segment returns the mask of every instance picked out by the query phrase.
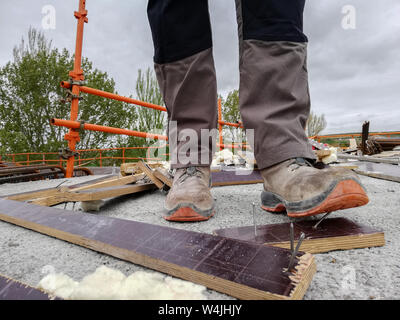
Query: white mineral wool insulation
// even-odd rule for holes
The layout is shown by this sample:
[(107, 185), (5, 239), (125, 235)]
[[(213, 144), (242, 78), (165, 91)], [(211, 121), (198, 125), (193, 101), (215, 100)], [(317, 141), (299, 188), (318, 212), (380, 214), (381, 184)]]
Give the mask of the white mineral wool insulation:
[(38, 287), (46, 292), (64, 299), (73, 300), (207, 300), (203, 292), (207, 288), (190, 282), (177, 279), (157, 273), (151, 272), (138, 271), (127, 277), (120, 271), (103, 266), (100, 266), (95, 272), (84, 277), (81, 282), (75, 281), (65, 274), (59, 273), (52, 273), (44, 277), (39, 283)]

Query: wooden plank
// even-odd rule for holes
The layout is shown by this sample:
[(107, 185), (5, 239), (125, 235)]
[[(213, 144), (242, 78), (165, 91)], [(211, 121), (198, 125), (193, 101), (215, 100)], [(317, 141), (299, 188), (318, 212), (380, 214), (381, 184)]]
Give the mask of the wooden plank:
[(134, 183), (144, 178), (145, 174), (140, 174), (138, 175), (134, 175), (122, 177), (118, 177), (114, 179), (96, 183), (85, 186), (83, 186), (78, 188), (74, 188), (74, 192), (83, 190), (94, 189), (105, 188), (107, 187), (120, 186)]
[(375, 157), (369, 156), (356, 156), (344, 154), (338, 154), (338, 159), (347, 159), (363, 161), (378, 163), (397, 164), (399, 164), (400, 162), (400, 158), (396, 159), (388, 159)]
[(73, 189), (85, 186), (91, 185), (98, 182), (102, 182), (110, 180), (114, 180), (117, 176), (109, 176), (95, 179), (82, 183), (70, 186), (65, 187), (53, 188), (48, 188), (37, 191), (33, 191), (14, 194), (3, 196), (9, 200), (25, 201), (33, 199), (42, 198), (47, 196), (51, 196), (60, 192), (60, 190), (64, 191)]
[(0, 274), (0, 300), (52, 300), (55, 298), (38, 289), (34, 288), (15, 280), (6, 277)]
[(102, 216), (98, 216), (82, 213), (78, 214), (65, 210), (38, 206), (20, 202), (0, 199), (0, 220), (14, 224), (100, 252), (180, 278), (204, 285), (211, 289), (242, 299), (302, 299), (316, 269), (313, 255), (301, 252), (295, 260), (295, 267), (290, 273), (286, 271), (290, 258), (290, 250), (246, 242), (201, 233)]
[(387, 175), (382, 173), (376, 172), (372, 172), (359, 170), (355, 170), (356, 173), (362, 175), (374, 178), (386, 180), (396, 182), (400, 182), (400, 177), (398, 177), (391, 175)]
[[(315, 220), (299, 221), (294, 223), (294, 233), (296, 245), (301, 232), (305, 232), (306, 238), (302, 243), (300, 250), (311, 253), (318, 253), (327, 252), (335, 250), (346, 250), (350, 249), (383, 246), (385, 245), (384, 233), (382, 231), (357, 223), (345, 218), (332, 218), (323, 220), (320, 224), (317, 229), (312, 229), (316, 222)], [(214, 233), (224, 237), (267, 245), (285, 248), (290, 248), (290, 230), (289, 232), (290, 223), (284, 223), (280, 224), (262, 225), (257, 226), (257, 234), (255, 237), (254, 226), (248, 226), (215, 230)]]
[(396, 182), (400, 182), (400, 166), (383, 163), (373, 163), (359, 162), (354, 163), (359, 167), (354, 171), (358, 174), (367, 176), (375, 178), (387, 180)]
[(173, 179), (166, 171), (165, 169), (155, 168), (153, 174), (166, 185), (171, 188), (172, 187)]
[(145, 174), (159, 189), (163, 189), (164, 185), (164, 183), (157, 178), (154, 174), (154, 173), (153, 169), (146, 165), (143, 161), (139, 161), (137, 164), (139, 169), (141, 169)]
[(153, 189), (155, 185), (152, 183), (145, 184), (141, 184), (127, 185), (112, 187), (98, 189), (80, 190), (82, 191), (72, 192), (73, 191), (61, 192), (54, 196), (37, 199), (30, 201), (30, 203), (43, 206), (53, 206), (60, 203), (68, 202), (72, 202), (91, 201), (111, 198), (124, 195), (140, 192)]

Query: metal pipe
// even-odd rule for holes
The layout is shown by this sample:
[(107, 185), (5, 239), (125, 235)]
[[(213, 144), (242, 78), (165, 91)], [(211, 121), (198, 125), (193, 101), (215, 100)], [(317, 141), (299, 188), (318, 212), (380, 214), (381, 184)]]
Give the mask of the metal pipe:
[[(92, 88), (84, 86), (80, 86), (80, 91), (83, 92), (94, 95), (114, 100), (125, 102), (131, 104), (138, 105), (144, 107), (153, 109), (166, 112), (167, 110), (166, 108), (155, 104), (149, 103), (134, 99), (122, 96), (112, 93)], [(71, 86), (70, 82), (62, 81), (61, 86), (65, 88), (70, 88)]]
[[(152, 139), (163, 140), (168, 140), (168, 137), (166, 136), (130, 130), (117, 128), (98, 125), (94, 124), (84, 123), (82, 126), (84, 130), (105, 132), (108, 133), (126, 135)], [(60, 126), (66, 127), (72, 129), (79, 129), (81, 126), (81, 122), (77, 121), (63, 120), (54, 118), (50, 120), (51, 125)]]
[(243, 124), (241, 122), (237, 123), (232, 123), (220, 120), (217, 122), (221, 125), (232, 126), (232, 127), (243, 128)]
[(222, 121), (222, 109), (221, 98), (219, 98), (218, 101), (218, 123), (219, 137), (220, 151), (224, 150), (223, 149), (223, 143), (222, 124), (219, 122)]
[[(87, 11), (85, 7), (86, 3), (86, 0), (79, 0), (79, 11), (74, 13), (74, 15), (78, 21), (77, 24), (76, 43), (75, 48), (74, 69), (69, 74), (73, 81), (79, 82), (84, 80), (83, 71), (81, 67), (82, 57), (83, 35), (84, 29), (84, 24), (88, 22), (87, 15)], [(73, 121), (77, 120), (78, 116), (79, 108), (79, 102), (80, 86), (74, 84), (71, 89), (72, 93), (71, 110), (70, 120)], [(65, 138), (68, 142), (68, 146), (70, 150), (75, 151), (76, 149), (76, 144), (79, 139), (79, 133), (74, 132), (71, 128)], [(67, 165), (66, 178), (69, 178), (73, 176), (73, 170), (75, 161), (74, 156), (67, 159)]]

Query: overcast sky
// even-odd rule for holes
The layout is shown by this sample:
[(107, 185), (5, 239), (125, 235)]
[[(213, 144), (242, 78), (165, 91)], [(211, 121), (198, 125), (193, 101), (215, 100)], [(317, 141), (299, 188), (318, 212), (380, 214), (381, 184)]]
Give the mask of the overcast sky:
[[(307, 0), (305, 15), (305, 32), (309, 38), (309, 49), (308, 64), (312, 105), (312, 109), (319, 114), (324, 113), (328, 122), (328, 126), (324, 133), (336, 133), (354, 131), (360, 131), (363, 121), (371, 120), (370, 131), (400, 130), (400, 0)], [(153, 46), (146, 13), (147, 0), (87, 0), (87, 6), (89, 23), (85, 25), (84, 47), (83, 54), (94, 62), (95, 67), (107, 72), (116, 80), (118, 93), (125, 95), (133, 94), (138, 69), (152, 67)], [(13, 47), (20, 42), (22, 36), (26, 37), (30, 25), (42, 30), (42, 8), (47, 5), (52, 5), (56, 10), (56, 26), (54, 30), (44, 30), (46, 36), (53, 41), (54, 46), (60, 48), (66, 47), (73, 52), (75, 44), (76, 22), (72, 11), (77, 10), (78, 0), (0, 0), (0, 67), (11, 60)], [(224, 95), (231, 90), (238, 88), (239, 79), (237, 30), (234, 0), (209, 0), (213, 31), (214, 54), (218, 78), (218, 91)], [(356, 11), (355, 29), (343, 29), (343, 18), (348, 16), (349, 12), (343, 13), (342, 8), (347, 5), (353, 6)], [(348, 27), (353, 21), (345, 20)]]

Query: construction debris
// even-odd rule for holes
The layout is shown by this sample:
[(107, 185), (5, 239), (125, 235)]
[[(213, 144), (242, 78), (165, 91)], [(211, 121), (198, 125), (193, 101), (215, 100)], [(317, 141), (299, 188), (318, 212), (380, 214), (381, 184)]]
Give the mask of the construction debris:
[(229, 149), (224, 149), (220, 151), (215, 153), (214, 158), (212, 162), (211, 167), (218, 167), (219, 165), (230, 166), (245, 166), (246, 160), (238, 155), (233, 154)]
[(8, 200), (0, 199), (0, 219), (7, 222), (122, 259), (184, 279), (241, 299), (302, 299), (316, 270), (314, 258), (310, 253), (301, 253), (296, 257), (293, 270), (285, 271), (289, 263), (291, 252), (286, 249), (223, 238), (207, 234), (102, 216), (95, 216), (84, 213), (76, 214), (70, 211), (45, 207)]
[[(62, 166), (54, 165), (24, 165), (24, 166), (11, 163), (6, 163), (2, 162), (0, 168), (0, 184), (5, 183), (13, 183), (27, 181), (31, 181), (47, 179), (56, 179), (65, 177), (65, 170)], [(92, 173), (89, 169), (85, 168), (74, 168), (74, 176), (87, 175), (92, 175)]]
[[(53, 206), (61, 203), (72, 202), (91, 202), (96, 209), (99, 204), (97, 201), (110, 198), (154, 189), (155, 187), (154, 183), (144, 181), (145, 175), (143, 174), (122, 177), (115, 177), (106, 179), (99, 182), (97, 180), (79, 187), (61, 187), (32, 192), (13, 195), (8, 196), (7, 199), (11, 200), (26, 201), (35, 204), (45, 206)], [(87, 206), (83, 204), (82, 208), (92, 208), (90, 204)]]
[[(126, 176), (136, 174), (143, 173), (143, 171), (140, 167), (138, 162), (133, 162), (131, 163), (125, 163), (120, 166), (120, 173), (122, 176)], [(158, 168), (165, 168), (167, 171), (169, 168), (169, 164), (165, 162), (147, 162), (146, 165), (153, 169)]]
[(328, 148), (330, 149), (316, 150), (315, 152), (317, 156), (319, 162), (321, 162), (325, 164), (329, 164), (332, 163), (337, 162), (337, 148), (331, 147)]

